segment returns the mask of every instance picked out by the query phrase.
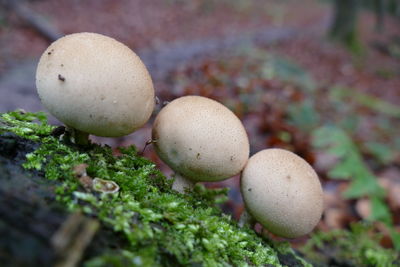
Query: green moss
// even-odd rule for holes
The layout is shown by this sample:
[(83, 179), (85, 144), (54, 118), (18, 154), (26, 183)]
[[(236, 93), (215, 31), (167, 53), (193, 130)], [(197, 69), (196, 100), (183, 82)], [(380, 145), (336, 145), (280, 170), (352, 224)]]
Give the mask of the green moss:
[(400, 255), (392, 249), (385, 249), (379, 243), (382, 237), (381, 235), (373, 232), (371, 225), (360, 223), (353, 223), (350, 230), (334, 230), (330, 232), (319, 232), (312, 235), (312, 237), (302, 249), (302, 252), (315, 262), (317, 266), (326, 266), (333, 263), (339, 266), (372, 266), (381, 267), (400, 266)]
[[(87, 261), (86, 266), (171, 266), (200, 264), (206, 266), (230, 266), (267, 265), (282, 266), (279, 261), (277, 251), (281, 244), (275, 244), (273, 249), (265, 239), (258, 236), (249, 228), (239, 228), (234, 220), (222, 213), (217, 204), (226, 198), (227, 189), (210, 190), (198, 185), (188, 194), (181, 194), (171, 189), (171, 180), (166, 179), (150, 160), (137, 156), (135, 147), (121, 148), (121, 156), (113, 156), (111, 148), (106, 146), (93, 145), (83, 148), (61, 141), (51, 134), (55, 127), (49, 126), (44, 113), (26, 113), (16, 111), (0, 115), (0, 133), (9, 132), (40, 143), (39, 149), (26, 155), (26, 161), (23, 166), (31, 170), (44, 171), (45, 177), (56, 182), (55, 192), (57, 200), (65, 205), (68, 210), (73, 211), (80, 210), (89, 216), (97, 218), (105, 228), (111, 229), (115, 235), (121, 236), (125, 240), (118, 249), (109, 248), (107, 252)], [(90, 177), (98, 177), (116, 182), (120, 188), (119, 192), (114, 194), (103, 194), (85, 190), (73, 173), (73, 167), (83, 163), (88, 165), (87, 172)], [(285, 253), (294, 254), (292, 250), (284, 245)]]

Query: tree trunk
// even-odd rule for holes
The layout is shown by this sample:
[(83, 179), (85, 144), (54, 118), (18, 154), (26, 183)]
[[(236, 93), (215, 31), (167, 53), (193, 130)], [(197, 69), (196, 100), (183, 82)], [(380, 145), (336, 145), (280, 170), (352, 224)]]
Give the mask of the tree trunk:
[(386, 1), (384, 0), (374, 0), (374, 6), (376, 19), (375, 30), (379, 32), (383, 31), (384, 29), (384, 21), (386, 6)]
[(359, 43), (357, 33), (357, 26), (358, 4), (359, 0), (335, 0), (334, 5), (334, 17), (333, 22), (330, 29), (330, 35), (333, 39), (338, 41), (342, 43), (346, 46), (351, 50), (356, 52), (359, 48)]

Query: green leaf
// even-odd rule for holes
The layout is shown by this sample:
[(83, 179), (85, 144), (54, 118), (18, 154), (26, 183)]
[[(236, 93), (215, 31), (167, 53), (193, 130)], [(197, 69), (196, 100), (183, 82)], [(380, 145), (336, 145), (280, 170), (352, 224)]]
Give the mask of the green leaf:
[(332, 155), (337, 156), (338, 160), (337, 162), (328, 173), (331, 178), (342, 179), (348, 179), (352, 180), (349, 188), (344, 195), (348, 198), (356, 198), (369, 195), (374, 196), (384, 196), (384, 191), (378, 184), (375, 176), (368, 168), (363, 160), (358, 148), (348, 135), (340, 128), (333, 126), (325, 126), (315, 129), (313, 136), (313, 144), (316, 148), (323, 149)]
[[(333, 126), (326, 126), (315, 129), (313, 136), (313, 143), (314, 147), (324, 150), (333, 155), (338, 157), (337, 163), (328, 172), (329, 177), (339, 179), (347, 179), (351, 180), (350, 186), (344, 193), (345, 198), (352, 198), (369, 197), (371, 201), (371, 215), (368, 219), (372, 221), (380, 221), (390, 226), (392, 222), (392, 216), (388, 207), (384, 200), (386, 191), (378, 184), (376, 176), (371, 172), (364, 161), (358, 148), (348, 135), (340, 128)], [(383, 154), (387, 153), (386, 147), (380, 145), (375, 143), (374, 145), (368, 145), (378, 153)], [(392, 234), (393, 243), (400, 249), (400, 238), (397, 234)], [(374, 263), (378, 256), (369, 251), (368, 256)]]
[(374, 221), (378, 221), (385, 222), (385, 224), (391, 224), (392, 220), (390, 211), (388, 207), (382, 199), (377, 197), (372, 197), (371, 200), (371, 214), (369, 218), (370, 220)]
[[(328, 173), (329, 177), (337, 179), (350, 179), (352, 176), (353, 172), (352, 168), (357, 168), (355, 164), (358, 164), (357, 159), (351, 156), (349, 156), (339, 161)], [(331, 153), (334, 154), (338, 154), (336, 153)]]
[(383, 164), (387, 164), (391, 162), (394, 158), (394, 153), (392, 149), (392, 148), (387, 145), (381, 143), (373, 142), (368, 142), (364, 144), (364, 145), (367, 151), (373, 155), (375, 157)]
[(368, 94), (362, 93), (358, 90), (354, 88), (338, 87), (334, 87), (330, 89), (331, 95), (334, 99), (339, 100), (345, 101), (350, 98), (350, 101), (354, 101), (358, 104), (366, 107), (376, 112), (384, 114), (391, 117), (400, 118), (400, 108), (397, 106), (378, 98)]
[(399, 251), (400, 251), (400, 233), (394, 229), (390, 229), (392, 241), (393, 241), (395, 249)]
[(315, 109), (312, 101), (307, 100), (297, 104), (296, 103), (288, 106), (288, 110), (289, 122), (292, 124), (305, 132), (309, 132), (317, 126), (319, 122), (320, 118), (317, 111)]
[(379, 195), (382, 193), (381, 189), (374, 179), (370, 179), (356, 178), (357, 179), (353, 179), (352, 183), (351, 183), (349, 188), (344, 192), (344, 196), (347, 198), (359, 198), (365, 196), (370, 196)]

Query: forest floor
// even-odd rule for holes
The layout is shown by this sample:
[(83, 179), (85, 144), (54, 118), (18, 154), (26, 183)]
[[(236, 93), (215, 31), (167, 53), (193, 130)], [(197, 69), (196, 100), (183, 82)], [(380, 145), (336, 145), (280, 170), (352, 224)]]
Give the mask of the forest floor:
[[(198, 94), (214, 98), (229, 106), (244, 122), (250, 138), (252, 154), (266, 147), (284, 147), (294, 151), (305, 158), (316, 167), (324, 185), (326, 210), (318, 228), (322, 230), (348, 228), (351, 222), (369, 218), (372, 211), (370, 195), (366, 194), (346, 200), (342, 194), (352, 186), (349, 180), (331, 180), (345, 175), (331, 174), (338, 162), (338, 158), (315, 145), (315, 132), (327, 125), (335, 125), (344, 130), (358, 149), (368, 169), (387, 193), (383, 200), (391, 212), (394, 225), (398, 227), (400, 222), (400, 138), (398, 134), (400, 113), (400, 30), (398, 19), (387, 17), (384, 31), (377, 32), (374, 27), (374, 15), (365, 10), (361, 13), (359, 23), (360, 38), (363, 48), (357, 56), (326, 38), (332, 14), (331, 6), (321, 1), (216, 1), (212, 0), (200, 1), (161, 0), (151, 1), (96, 1), (42, 0), (26, 3), (32, 10), (45, 17), (50, 24), (63, 34), (86, 31), (102, 33), (120, 40), (138, 53), (149, 67), (161, 103), (186, 94)], [(37, 60), (49, 43), (11, 12), (0, 11), (0, 80), (1, 112), (11, 107), (41, 109), (34, 87), (34, 71)], [(134, 144), (141, 150), (150, 136), (151, 125), (147, 126), (130, 136), (114, 140), (99, 138), (93, 140), (116, 146)], [(231, 201), (224, 205), (224, 210), (237, 218), (243, 209), (238, 188), (239, 176), (213, 186), (229, 186)], [(143, 154), (160, 165), (161, 169), (169, 173), (149, 147)], [(392, 247), (386, 226), (377, 225), (377, 229), (385, 235), (384, 246)], [(24, 106), (24, 97), (33, 101)], [(19, 86), (21, 78), (27, 81)], [(303, 243), (303, 239), (294, 242)]]

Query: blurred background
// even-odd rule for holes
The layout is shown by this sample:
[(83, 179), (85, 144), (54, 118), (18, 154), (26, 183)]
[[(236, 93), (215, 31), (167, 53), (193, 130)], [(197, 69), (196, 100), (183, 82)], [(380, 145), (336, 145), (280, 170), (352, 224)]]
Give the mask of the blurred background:
[[(385, 247), (400, 247), (400, 14), (400, 0), (342, 0), (328, 1), (306, 0), (301, 1), (289, 0), (151, 0), (56, 0), (0, 0), (0, 113), (20, 108), (29, 111), (43, 110), (35, 90), (35, 72), (37, 63), (42, 53), (51, 42), (64, 35), (76, 32), (95, 32), (110, 36), (126, 44), (140, 56), (152, 76), (159, 102), (151, 120), (145, 127), (126, 137), (114, 139), (92, 137), (92, 141), (117, 147), (135, 144), (140, 152), (150, 138), (152, 120), (165, 103), (183, 95), (194, 94), (212, 98), (226, 105), (243, 121), (249, 135), (252, 155), (263, 148), (279, 147), (291, 150), (304, 158), (316, 168), (325, 191), (325, 211), (318, 230), (348, 229), (352, 222), (363, 220), (372, 222), (375, 230), (384, 236), (380, 243)], [(222, 208), (237, 219), (244, 208), (238, 187), (239, 176), (220, 183), (207, 184), (208, 187), (230, 187), (229, 200)], [(150, 144), (143, 155), (157, 163), (168, 177), (172, 172), (159, 161)], [(294, 245), (303, 243), (304, 239), (292, 241)], [(51, 117), (51, 123), (59, 123)]]

